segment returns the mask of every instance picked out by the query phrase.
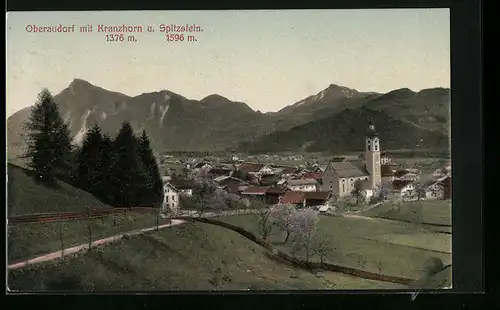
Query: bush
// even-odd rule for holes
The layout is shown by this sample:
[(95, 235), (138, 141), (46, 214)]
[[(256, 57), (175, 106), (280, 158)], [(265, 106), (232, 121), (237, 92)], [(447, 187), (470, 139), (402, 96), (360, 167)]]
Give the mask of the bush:
[(431, 276), (439, 272), (439, 271), (443, 270), (444, 266), (444, 265), (441, 259), (434, 257), (432, 257), (428, 259), (424, 265), (424, 271), (427, 275)]

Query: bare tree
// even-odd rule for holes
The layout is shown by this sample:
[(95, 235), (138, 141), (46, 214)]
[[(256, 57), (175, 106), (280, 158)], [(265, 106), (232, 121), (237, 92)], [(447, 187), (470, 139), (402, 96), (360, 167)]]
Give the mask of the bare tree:
[(263, 211), (254, 213), (254, 217), (257, 219), (258, 229), (260, 235), (263, 240), (267, 240), (268, 237), (272, 234), (273, 230), (276, 226), (276, 225), (271, 216), (271, 215), (273, 211), (271, 208), (263, 208), (259, 211)]
[(65, 257), (64, 256), (64, 248), (65, 250), (64, 243), (64, 233), (66, 230), (66, 225), (64, 221), (60, 221), (59, 224), (59, 234), (61, 246), (61, 258)]
[(312, 242), (314, 234), (316, 229), (316, 225), (319, 219), (318, 212), (311, 209), (305, 209), (298, 211), (294, 212), (291, 222), (291, 229), (297, 238), (301, 248), (304, 250), (306, 261), (309, 262), (309, 258), (312, 251)]
[(356, 263), (357, 267), (362, 268), (364, 268), (367, 262), (366, 258), (362, 255), (358, 254), (356, 256)]
[(319, 238), (314, 240), (313, 245), (313, 252), (320, 257), (320, 266), (323, 267), (324, 259), (324, 257), (329, 255), (333, 252), (335, 248), (332, 247), (330, 242), (328, 242), (328, 239), (323, 236)]
[(423, 198), (425, 198), (426, 192), (425, 184), (424, 184), (420, 181), (416, 181), (414, 184), (415, 191), (414, 193), (414, 197), (415, 195), (418, 201), (419, 201)]
[(385, 262), (379, 259), (379, 260), (376, 261), (375, 266), (378, 270), (379, 274), (381, 274), (386, 265)]

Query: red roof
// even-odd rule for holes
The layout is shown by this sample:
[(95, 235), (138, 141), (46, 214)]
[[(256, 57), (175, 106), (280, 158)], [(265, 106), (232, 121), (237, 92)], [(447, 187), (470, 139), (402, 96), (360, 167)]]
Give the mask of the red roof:
[(332, 194), (328, 191), (324, 191), (322, 192), (305, 192), (305, 196), (306, 200), (327, 200), (330, 198), (330, 194)]
[(303, 178), (308, 179), (308, 178), (312, 179), (316, 179), (317, 180), (322, 178), (322, 173), (318, 172), (308, 172), (303, 175)]
[(242, 191), (242, 194), (245, 195), (265, 195), (267, 190), (270, 188), (268, 187), (254, 186), (250, 186), (248, 187)]
[(299, 204), (304, 202), (305, 198), (305, 194), (304, 192), (300, 192), (288, 191), (281, 197), (281, 203), (286, 204)]
[(267, 189), (266, 194), (277, 194), (279, 195), (284, 193), (289, 190), (286, 188), (273, 186), (273, 187), (268, 188), (268, 191)]

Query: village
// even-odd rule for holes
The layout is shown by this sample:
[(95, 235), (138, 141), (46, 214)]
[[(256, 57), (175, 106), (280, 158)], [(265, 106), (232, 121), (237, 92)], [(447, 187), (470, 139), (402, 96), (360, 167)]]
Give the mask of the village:
[(326, 162), (306, 162), (295, 165), (277, 163), (284, 160), (300, 162), (303, 158), (300, 154), (284, 158), (274, 155), (249, 156), (245, 160), (232, 153), (227, 159), (215, 158), (185, 158), (177, 161), (170, 155), (160, 155), (160, 162), (168, 167), (168, 163), (180, 164), (180, 169), (165, 168), (163, 173), (164, 195), (163, 210), (176, 211), (190, 208), (183, 204), (183, 198), (192, 196), (195, 186), (194, 180), (201, 178), (208, 179), (216, 185), (218, 189), (232, 195), (246, 203), (257, 200), (270, 206), (278, 204), (291, 204), (298, 208), (312, 208), (322, 213), (348, 212), (362, 209), (385, 200), (391, 200), (399, 203), (418, 200), (451, 200), (451, 165), (447, 164), (431, 172), (425, 172), (420, 169), (406, 167), (394, 162), (387, 152), (381, 152), (381, 143), (374, 125), (370, 125), (367, 131), (365, 146), (365, 151), (354, 159), (346, 156), (332, 158)]

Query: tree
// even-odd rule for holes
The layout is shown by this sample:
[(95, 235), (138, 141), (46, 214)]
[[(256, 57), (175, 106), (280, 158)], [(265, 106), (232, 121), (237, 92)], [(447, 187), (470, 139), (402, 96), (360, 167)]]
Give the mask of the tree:
[(143, 194), (143, 184), (148, 183), (138, 152), (138, 142), (134, 135), (132, 127), (129, 122), (124, 122), (114, 142), (114, 146), (115, 154), (113, 163), (111, 188), (113, 192), (113, 200), (115, 206), (131, 207), (142, 204)]
[(310, 209), (305, 209), (294, 212), (291, 222), (291, 228), (296, 238), (295, 242), (304, 250), (306, 261), (308, 261), (311, 253), (312, 247), (312, 242), (316, 227), (316, 225), (319, 219), (318, 212)]
[(313, 253), (314, 253), (320, 257), (320, 266), (323, 267), (324, 259), (324, 257), (330, 254), (331, 254), (334, 249), (325, 237), (323, 236), (313, 241)]
[(139, 147), (139, 154), (145, 174), (146, 182), (144, 185), (144, 191), (143, 198), (145, 204), (152, 204), (157, 205), (161, 203), (163, 196), (163, 184), (156, 159), (153, 153), (149, 139), (144, 129), (140, 138)]
[(385, 268), (385, 262), (381, 260), (377, 260), (375, 264), (375, 265), (379, 272), (379, 274), (381, 274), (383, 269)]
[(356, 198), (356, 204), (358, 204), (360, 203), (362, 198), (363, 198), (363, 190), (362, 185), (360, 180), (358, 180), (354, 182), (354, 187), (352, 191), (351, 190), (351, 195)]
[(390, 192), (388, 185), (384, 184), (380, 184), (375, 187), (374, 192), (372, 198), (372, 202), (376, 203), (378, 202), (387, 200), (388, 196)]
[(33, 169), (35, 175), (39, 180), (50, 183), (54, 182), (56, 178), (61, 178), (66, 180), (71, 179), (71, 165), (72, 145), (69, 130), (59, 113), (58, 107), (51, 94), (47, 89), (43, 89), (38, 96), (38, 99), (31, 111), (29, 119), (24, 125), (27, 131), (27, 148), (22, 157), (28, 159), (28, 166)]
[(291, 232), (292, 227), (291, 224), (293, 215), (296, 210), (295, 206), (291, 204), (280, 204), (273, 207), (271, 211), (271, 215), (273, 223), (282, 231), (286, 232), (284, 243), (288, 241), (292, 231)]
[(103, 166), (104, 151), (103, 148), (103, 137), (100, 129), (98, 125), (94, 125), (85, 135), (80, 149), (78, 153), (77, 160), (78, 167), (77, 172), (78, 183), (79, 187), (93, 194), (99, 198), (104, 197), (103, 192), (106, 188), (106, 184), (104, 178), (106, 173)]
[(254, 213), (254, 217), (257, 219), (258, 229), (260, 235), (263, 240), (267, 240), (267, 239), (273, 232), (273, 230), (276, 226), (276, 224), (271, 216), (273, 212), (272, 208), (267, 208), (264, 203), (258, 201), (254, 201), (250, 203), (252, 208), (257, 209), (262, 212)]
[(362, 255), (358, 254), (356, 256), (356, 261), (357, 267), (362, 268), (364, 268), (367, 262), (366, 258)]
[(61, 246), (61, 258), (65, 257), (64, 256), (64, 251), (65, 247), (64, 242), (64, 234), (66, 230), (66, 225), (64, 221), (60, 221), (58, 227), (59, 225), (59, 234)]

